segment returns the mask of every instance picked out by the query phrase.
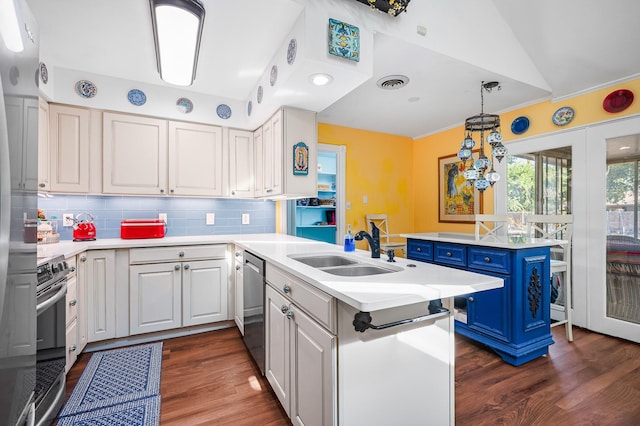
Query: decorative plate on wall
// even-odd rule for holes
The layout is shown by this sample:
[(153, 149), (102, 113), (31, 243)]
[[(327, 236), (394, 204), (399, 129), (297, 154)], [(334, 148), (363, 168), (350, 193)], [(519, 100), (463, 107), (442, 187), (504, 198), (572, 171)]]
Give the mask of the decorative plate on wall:
[(261, 86), (259, 86), (257, 90), (257, 101), (259, 105), (262, 101), (263, 97), (263, 87)]
[(329, 18), (329, 53), (333, 55), (341, 57), (358, 62), (360, 57), (359, 46), (359, 28), (355, 26)]
[(291, 66), (294, 62), (296, 57), (297, 49), (297, 42), (295, 38), (290, 40), (287, 51), (287, 63)]
[(178, 110), (179, 111), (186, 114), (192, 112), (193, 108), (193, 103), (187, 98), (179, 98), (176, 102), (176, 106)]
[(552, 119), (553, 123), (557, 126), (563, 126), (569, 124), (573, 119), (575, 115), (573, 108), (569, 107), (560, 108), (553, 114)]
[(230, 118), (232, 114), (232, 110), (231, 109), (228, 105), (224, 104), (221, 104), (217, 106), (216, 112), (218, 116), (222, 119), (226, 119)]
[(276, 65), (273, 65), (271, 69), (270, 76), (270, 85), (273, 86), (275, 85), (278, 77), (278, 69)]
[(133, 89), (129, 91), (127, 96), (130, 103), (136, 106), (140, 106), (145, 104), (147, 99), (145, 93), (142, 91), (138, 89)]
[(513, 134), (519, 135), (524, 133), (528, 130), (530, 123), (529, 119), (525, 116), (521, 116), (515, 119), (514, 119), (511, 125), (511, 130)]
[(619, 89), (621, 90), (616, 90), (607, 95), (603, 101), (603, 109), (610, 113), (617, 113), (623, 111), (629, 107), (632, 103), (634, 99), (634, 95), (630, 90), (624, 89)]
[(76, 82), (75, 87), (76, 93), (80, 96), (86, 98), (90, 98), (94, 97), (97, 93), (97, 88), (94, 83), (88, 80), (80, 80)]
[(250, 100), (247, 105), (247, 112), (248, 116), (251, 116), (252, 110), (252, 103)]
[(48, 71), (45, 63), (44, 62), (40, 62), (39, 67), (40, 73), (40, 77), (43, 83), (46, 84), (48, 83)]

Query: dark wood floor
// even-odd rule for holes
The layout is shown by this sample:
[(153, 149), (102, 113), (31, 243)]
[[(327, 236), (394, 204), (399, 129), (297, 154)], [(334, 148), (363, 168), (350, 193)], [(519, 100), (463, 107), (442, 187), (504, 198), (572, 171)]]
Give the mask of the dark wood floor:
[[(518, 367), (509, 366), (488, 349), (456, 334), (456, 425), (588, 425), (625, 426), (640, 425), (640, 345), (575, 328), (573, 344), (566, 341), (563, 327), (554, 327), (553, 333), (556, 344), (551, 346), (549, 354)], [(264, 378), (260, 377), (236, 329), (232, 328), (164, 341), (161, 383), (161, 425), (237, 425), (260, 426), (291, 425)], [(83, 354), (68, 375), (67, 398), (90, 358), (90, 354)]]

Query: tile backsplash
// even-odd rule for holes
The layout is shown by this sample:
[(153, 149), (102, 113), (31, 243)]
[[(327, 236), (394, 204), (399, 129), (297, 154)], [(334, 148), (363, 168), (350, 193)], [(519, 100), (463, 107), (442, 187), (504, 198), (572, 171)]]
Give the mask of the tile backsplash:
[[(144, 218), (157, 219), (160, 213), (167, 213), (167, 236), (186, 236), (216, 234), (261, 233), (275, 232), (275, 202), (264, 200), (216, 199), (197, 198), (109, 196), (49, 194), (38, 194), (38, 208), (44, 212), (48, 220), (56, 220), (61, 240), (72, 240), (72, 227), (63, 227), (63, 213), (76, 215), (87, 212), (93, 216), (98, 238), (120, 238), (120, 224), (123, 219), (139, 219)], [(215, 213), (215, 225), (206, 225), (206, 213)], [(249, 214), (249, 224), (242, 224), (242, 214)]]

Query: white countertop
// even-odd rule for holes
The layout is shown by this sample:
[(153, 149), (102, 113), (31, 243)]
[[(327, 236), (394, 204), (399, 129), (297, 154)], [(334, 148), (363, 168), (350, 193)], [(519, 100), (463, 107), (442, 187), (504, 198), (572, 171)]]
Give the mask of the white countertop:
[(430, 233), (401, 234), (401, 236), (407, 238), (431, 241), (452, 243), (490, 247), (513, 249), (521, 249), (537, 247), (543, 247), (559, 245), (566, 243), (565, 240), (530, 238), (526, 236), (515, 235), (502, 237), (486, 236), (482, 236), (478, 239), (475, 238), (475, 234), (466, 233), (444, 232), (432, 232)]
[[(393, 264), (386, 261), (387, 256), (382, 254), (381, 259), (372, 259), (368, 251), (359, 250), (351, 253), (345, 253), (341, 246), (280, 234), (236, 234), (214, 236), (170, 237), (155, 239), (124, 240), (120, 239), (100, 239), (95, 241), (81, 242), (64, 241), (59, 243), (38, 246), (38, 254), (40, 258), (61, 254), (71, 256), (86, 250), (203, 244), (228, 243), (235, 244), (274, 264), (359, 310), (370, 311), (396, 307), (485, 290), (502, 287), (503, 280), (495, 277), (399, 258)], [(360, 262), (399, 270), (391, 273), (356, 277), (345, 277), (333, 275), (290, 258), (289, 255), (310, 254), (330, 254), (344, 255)], [(416, 267), (408, 267), (410, 263)]]

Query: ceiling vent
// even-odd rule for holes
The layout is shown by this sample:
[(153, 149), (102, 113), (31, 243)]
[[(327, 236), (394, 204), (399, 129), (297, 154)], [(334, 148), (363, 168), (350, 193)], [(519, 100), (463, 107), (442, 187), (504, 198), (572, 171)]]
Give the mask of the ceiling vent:
[(377, 86), (382, 89), (389, 90), (396, 90), (401, 88), (408, 84), (409, 80), (408, 76), (400, 75), (391, 75), (382, 78), (377, 81)]

